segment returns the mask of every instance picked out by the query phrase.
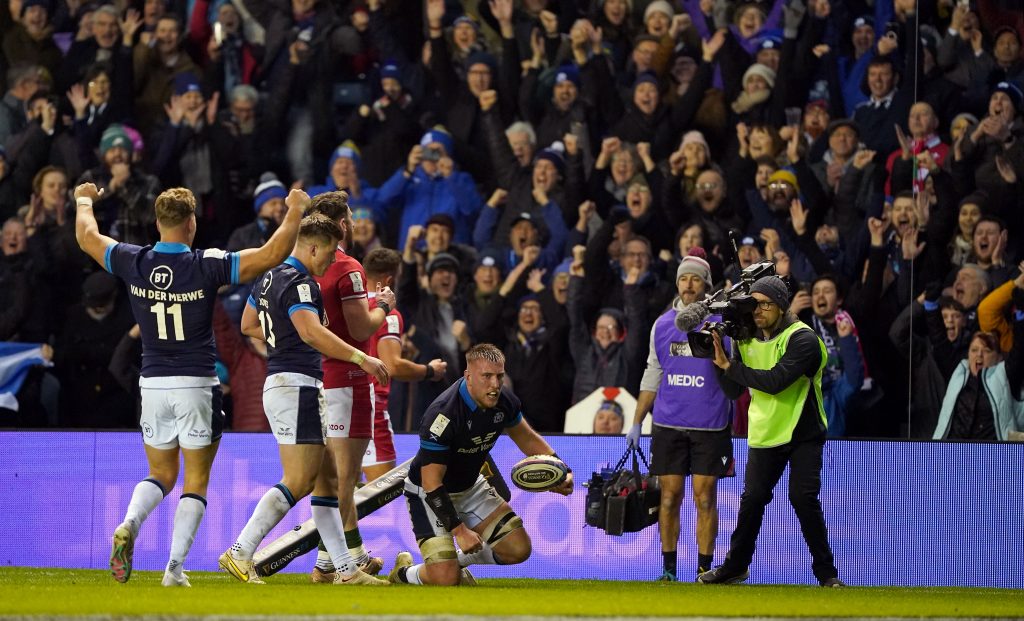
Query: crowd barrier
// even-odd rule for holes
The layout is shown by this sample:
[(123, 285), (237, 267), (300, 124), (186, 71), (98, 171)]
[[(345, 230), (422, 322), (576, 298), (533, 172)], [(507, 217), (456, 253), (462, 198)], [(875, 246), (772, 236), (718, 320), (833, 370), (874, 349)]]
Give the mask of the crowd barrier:
[[(822, 502), (840, 576), (851, 585), (1024, 587), (1024, 444), (828, 441), (824, 454)], [(0, 540), (0, 566), (107, 568), (111, 532), (121, 520), (135, 484), (147, 474), (142, 444), (137, 432), (0, 432), (0, 452), (4, 457), (0, 488), (0, 512), (5, 522)], [(584, 482), (602, 463), (615, 461), (626, 447), (623, 437), (551, 436), (547, 440), (576, 473), (576, 492), (570, 497), (513, 490), (512, 506), (523, 518), (533, 540), (533, 557), (518, 567), (479, 567), (478, 578), (511, 577), (649, 580), (660, 574), (661, 558), (657, 527), (616, 538), (584, 525)], [(225, 433), (213, 470), (206, 515), (185, 568), (215, 571), (218, 555), (232, 544), (264, 492), (281, 477), (277, 446), (271, 434)], [(768, 509), (751, 572), (751, 582), (813, 584), (810, 557), (790, 505), (785, 475)], [(360, 521), (365, 546), (389, 565), (400, 550), (416, 550), (403, 497)], [(181, 481), (178, 486), (146, 521), (135, 549), (135, 567), (144, 571), (164, 568)], [(747, 456), (746, 441), (734, 440), (738, 477), (721, 481), (718, 493), (720, 520), (715, 563), (724, 558), (737, 514)], [(696, 564), (693, 499), (688, 488), (682, 511), (679, 557), (680, 576), (688, 579)], [(504, 473), (523, 455), (504, 436), (491, 453)], [(303, 500), (268, 537), (268, 541), (310, 517), (308, 500)], [(400, 460), (413, 455), (419, 442), (415, 435), (399, 435), (395, 440)], [(311, 554), (292, 563), (285, 571), (309, 571), (314, 560)]]

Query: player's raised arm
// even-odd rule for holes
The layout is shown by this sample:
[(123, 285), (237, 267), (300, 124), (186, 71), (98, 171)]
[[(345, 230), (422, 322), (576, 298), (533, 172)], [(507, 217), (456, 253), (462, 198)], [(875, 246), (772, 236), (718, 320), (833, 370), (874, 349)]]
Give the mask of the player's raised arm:
[(388, 367), (381, 360), (365, 354), (338, 337), (323, 326), (318, 315), (310, 310), (301, 309), (293, 312), (290, 316), (296, 331), (302, 340), (325, 356), (340, 360), (346, 360), (358, 365), (362, 370), (374, 377), (383, 385), (387, 385), (390, 379)]
[(252, 280), (279, 264), (288, 256), (295, 244), (303, 214), (310, 204), (310, 197), (302, 190), (292, 189), (285, 200), (288, 210), (282, 223), (267, 242), (259, 248), (242, 250), (238, 253), (239, 259), (239, 282), (247, 282)]
[(93, 183), (86, 183), (78, 186), (74, 191), (74, 195), (76, 202), (76, 239), (81, 249), (98, 263), (106, 269), (106, 252), (108, 247), (117, 243), (114, 239), (99, 233), (99, 229), (93, 211), (93, 203), (99, 200), (102, 194)]

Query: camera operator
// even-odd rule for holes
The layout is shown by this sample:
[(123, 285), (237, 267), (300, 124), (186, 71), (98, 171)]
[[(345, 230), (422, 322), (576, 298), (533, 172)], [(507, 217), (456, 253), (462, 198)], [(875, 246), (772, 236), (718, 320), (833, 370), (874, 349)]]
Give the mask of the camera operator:
[(700, 575), (698, 581), (705, 584), (727, 584), (746, 581), (766, 507), (772, 498), (772, 491), (789, 463), (790, 467), (789, 496), (813, 559), (812, 569), (821, 586), (842, 587), (827, 538), (827, 530), (819, 498), (823, 448), (826, 437), (826, 418), (822, 402), (822, 373), (826, 360), (824, 344), (810, 328), (788, 312), (789, 289), (781, 278), (773, 275), (759, 278), (749, 288), (750, 295), (757, 303), (752, 312), (758, 335), (738, 342), (739, 358), (730, 360), (726, 355), (719, 332), (714, 330), (714, 363), (720, 370), (716, 375), (724, 393), (735, 400), (746, 387), (751, 391), (748, 440), (749, 457), (736, 527), (731, 540), (731, 547), (723, 565)]
[[(684, 492), (685, 476), (692, 475), (693, 497), (697, 512), (696, 533), (698, 550), (697, 575), (711, 569), (718, 529), (717, 480), (734, 474), (730, 423), (732, 408), (728, 398), (712, 379), (715, 368), (710, 360), (694, 357), (687, 335), (679, 327), (694, 328), (709, 311), (702, 301), (711, 285), (711, 271), (701, 248), (694, 248), (682, 259), (677, 270), (677, 296), (671, 308), (657, 319), (651, 331), (650, 350), (637, 401), (633, 426), (627, 436), (630, 446), (637, 446), (643, 421), (654, 407), (651, 473), (659, 475), (661, 494), (658, 523), (662, 546), (663, 572), (659, 581), (675, 581), (677, 577), (676, 558), (680, 527), (680, 507)], [(681, 322), (688, 325), (677, 327), (677, 313)]]

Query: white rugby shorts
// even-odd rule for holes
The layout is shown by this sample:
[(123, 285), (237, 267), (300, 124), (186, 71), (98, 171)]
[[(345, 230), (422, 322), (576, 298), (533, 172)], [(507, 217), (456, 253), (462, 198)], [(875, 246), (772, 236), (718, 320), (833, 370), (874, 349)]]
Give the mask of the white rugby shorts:
[(270, 375), (266, 378), (263, 393), (263, 406), (273, 434), (279, 445), (312, 444), (323, 445), (325, 436), (326, 404), (322, 381), (304, 374), (283, 372)]
[(219, 380), (215, 377), (169, 376), (165, 377), (140, 378), (140, 386), (142, 410), (140, 422), (144, 443), (157, 449), (173, 449), (179, 447), (190, 449), (199, 449), (207, 447), (221, 438), (224, 424), (224, 415), (222, 411), (222, 395)]
[(326, 436), (330, 438), (341, 438), (368, 439), (372, 436), (375, 407), (374, 387), (372, 383), (358, 386), (325, 389), (327, 404), (327, 421)]
[[(471, 487), (462, 492), (448, 494), (460, 518), (468, 528), (474, 528), (503, 505), (504, 501), (481, 474)], [(451, 536), (426, 501), (426, 493), (423, 488), (412, 483), (406, 478), (405, 485), (405, 495), (408, 503), (414, 534), (417, 540), (437, 536)]]

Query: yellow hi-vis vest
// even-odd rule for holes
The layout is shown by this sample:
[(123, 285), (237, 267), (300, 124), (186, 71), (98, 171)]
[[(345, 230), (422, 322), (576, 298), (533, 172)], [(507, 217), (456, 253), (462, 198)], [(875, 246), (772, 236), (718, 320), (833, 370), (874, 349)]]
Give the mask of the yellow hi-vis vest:
[[(748, 446), (756, 448), (767, 448), (782, 445), (790, 442), (812, 384), (812, 378), (802, 376), (779, 393), (774, 395), (750, 388), (751, 398), (748, 414)], [(797, 320), (769, 341), (753, 339), (737, 343), (744, 364), (751, 369), (766, 370), (773, 368), (784, 355), (790, 338), (797, 330), (812, 330), (805, 324)], [(827, 419), (823, 408), (822, 387), (822, 374), (827, 356), (825, 346), (821, 339), (817, 338), (821, 353), (821, 362), (813, 378), (813, 385), (819, 413), (823, 425), (827, 427)]]

